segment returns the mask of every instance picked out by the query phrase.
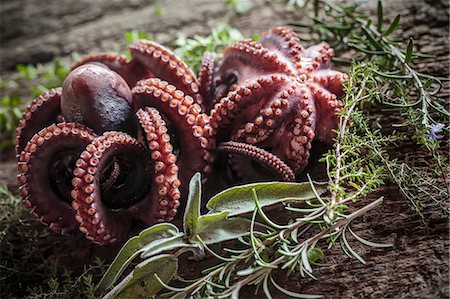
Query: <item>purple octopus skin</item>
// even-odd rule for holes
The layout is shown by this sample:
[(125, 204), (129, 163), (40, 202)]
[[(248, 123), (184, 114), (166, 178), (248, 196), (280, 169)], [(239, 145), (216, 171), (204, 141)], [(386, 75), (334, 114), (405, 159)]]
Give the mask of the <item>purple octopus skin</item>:
[[(206, 107), (213, 107), (210, 113), (211, 118), (210, 123), (217, 135), (216, 141), (218, 145), (230, 141), (250, 144), (267, 150), (287, 164), (298, 175), (307, 165), (313, 140), (319, 140), (328, 144), (332, 142), (338, 122), (338, 114), (343, 103), (339, 100), (343, 93), (343, 82), (349, 77), (345, 74), (328, 68), (335, 52), (325, 43), (304, 49), (294, 31), (279, 26), (263, 34), (260, 43), (248, 40), (238, 42), (226, 48), (222, 58), (213, 69), (210, 54), (206, 54), (202, 68), (200, 90), (204, 91), (205, 96), (204, 103)], [(248, 168), (252, 166), (247, 163), (241, 164), (243, 159), (229, 159), (232, 167), (242, 173), (249, 173)], [(248, 153), (240, 151), (236, 148), (230, 157), (240, 154), (248, 157)], [(233, 160), (240, 161), (237, 165)], [(206, 98), (210, 94), (215, 95)], [(255, 160), (254, 156), (249, 158)]]

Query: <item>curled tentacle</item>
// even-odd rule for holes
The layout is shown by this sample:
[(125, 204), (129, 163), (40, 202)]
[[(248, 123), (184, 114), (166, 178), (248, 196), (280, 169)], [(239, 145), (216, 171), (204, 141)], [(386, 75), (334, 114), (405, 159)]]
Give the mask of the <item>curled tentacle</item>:
[(214, 96), (214, 88), (213, 84), (214, 68), (215, 67), (214, 60), (214, 53), (209, 52), (205, 52), (203, 56), (202, 62), (202, 66), (200, 72), (198, 76), (199, 80), (199, 93), (201, 94), (205, 111), (210, 111), (216, 102), (216, 98)]
[(19, 156), (29, 140), (40, 130), (58, 121), (61, 113), (60, 104), (62, 89), (58, 88), (46, 92), (33, 101), (25, 111), (21, 120), (20, 120), (16, 130), (16, 152), (18, 158)]
[(287, 165), (278, 157), (256, 146), (238, 142), (231, 141), (222, 143), (217, 146), (217, 150), (220, 151), (235, 154), (243, 155), (271, 169), (281, 176), (285, 181), (291, 181), (295, 179), (295, 175), (292, 169)]
[[(209, 117), (202, 113), (199, 105), (195, 103), (192, 98), (168, 83), (168, 82), (157, 79), (149, 79), (144, 81), (140, 81), (132, 90), (134, 95), (135, 102), (138, 107), (150, 106), (155, 108), (163, 114), (163, 116), (175, 134), (180, 146), (178, 158), (180, 170), (180, 178), (182, 182), (188, 182), (193, 174), (198, 171), (202, 172), (205, 177), (211, 170), (211, 163), (213, 159), (211, 151), (214, 147), (214, 133), (209, 123)], [(183, 197), (187, 195), (187, 183), (182, 188)]]
[(134, 60), (149, 68), (152, 73), (157, 77), (175, 86), (184, 93), (192, 97), (198, 105), (202, 105), (202, 99), (199, 93), (199, 84), (193, 71), (180, 59), (170, 50), (154, 42), (144, 40), (140, 40), (131, 46), (129, 49)]
[(211, 112), (211, 125), (217, 132), (219, 142), (229, 139), (233, 130), (238, 128), (248, 120), (256, 117), (260, 109), (262, 109), (266, 102), (271, 101), (278, 92), (288, 85), (288, 77), (281, 75), (273, 75), (271, 76), (262, 76), (255, 80), (247, 80), (242, 86), (238, 86), (236, 90), (229, 93), (227, 97), (221, 99)]
[(334, 70), (324, 69), (311, 73), (310, 77), (313, 82), (318, 84), (332, 93), (339, 97), (343, 96), (344, 92), (344, 87), (343, 85), (344, 81), (348, 80), (348, 75), (344, 73)]
[(295, 70), (290, 67), (286, 62), (279, 59), (276, 53), (271, 52), (260, 44), (249, 40), (245, 40), (231, 45), (225, 49), (223, 57), (215, 73), (214, 84), (216, 98), (224, 96), (224, 92), (229, 91), (234, 84), (242, 85), (247, 79), (255, 79), (259, 76), (269, 73), (275, 74), (277, 73), (291, 75), (295, 75)]
[[(116, 132), (107, 132), (93, 140), (80, 155), (80, 157), (76, 162), (76, 167), (73, 172), (74, 177), (72, 181), (73, 189), (71, 193), (73, 200), (72, 206), (76, 211), (76, 219), (80, 224), (80, 231), (84, 233), (87, 239), (102, 245), (115, 242), (125, 237), (133, 223), (132, 215), (140, 213), (140, 208), (148, 206), (151, 199), (147, 197), (152, 185), (154, 172), (150, 153), (133, 138), (124, 133)], [(118, 163), (121, 173), (111, 186), (105, 184), (114, 169), (114, 163)]]
[(270, 30), (263, 34), (261, 40), (261, 44), (272, 51), (279, 53), (281, 57), (283, 57), (287, 64), (289, 64), (292, 68), (297, 69), (297, 63), (301, 61), (301, 52), (303, 51), (303, 47), (299, 39), (293, 30), (285, 27), (277, 27)]
[(323, 42), (323, 43), (309, 47), (303, 50), (301, 54), (301, 60), (297, 64), (298, 72), (301, 74), (309, 74), (314, 71), (320, 70), (329, 67), (331, 60), (334, 55), (334, 50), (330, 48), (327, 43)]
[(26, 145), (19, 158), (18, 169), (19, 173), (18, 178), (19, 192), (27, 209), (42, 222), (48, 225), (54, 231), (62, 234), (66, 234), (74, 230), (78, 225), (74, 218), (75, 213), (70, 204), (72, 200), (70, 196), (72, 172), (76, 159), (85, 146), (91, 142), (95, 136), (91, 130), (81, 125), (70, 123), (61, 123), (52, 125), (39, 131)]
[(326, 89), (319, 85), (315, 83), (307, 83), (308, 86), (314, 95), (315, 102), (317, 110), (317, 116), (318, 120), (317, 122), (316, 133), (317, 139), (326, 143), (331, 144), (335, 135), (334, 131), (338, 125), (338, 113), (342, 107), (342, 102), (337, 98), (336, 94), (332, 93)]
[(84, 57), (78, 62), (71, 67), (71, 71), (72, 71), (82, 65), (91, 63), (100, 63), (119, 74), (128, 84), (130, 88), (136, 84), (140, 80), (147, 78), (154, 77), (150, 70), (144, 66), (134, 61), (127, 61), (126, 57), (122, 55), (118, 55), (113, 53), (97, 53), (99, 54), (88, 55)]
[(154, 185), (148, 197), (152, 199), (146, 207), (142, 207), (138, 213), (138, 217), (145, 222), (149, 224), (156, 222), (171, 221), (176, 213), (179, 206), (180, 193), (178, 189), (181, 183), (178, 177), (178, 167), (176, 164), (176, 157), (172, 152), (173, 150), (167, 130), (166, 124), (156, 109), (147, 107), (144, 110), (140, 109), (136, 114), (145, 134), (145, 138), (148, 146), (151, 152), (151, 156), (154, 164)]

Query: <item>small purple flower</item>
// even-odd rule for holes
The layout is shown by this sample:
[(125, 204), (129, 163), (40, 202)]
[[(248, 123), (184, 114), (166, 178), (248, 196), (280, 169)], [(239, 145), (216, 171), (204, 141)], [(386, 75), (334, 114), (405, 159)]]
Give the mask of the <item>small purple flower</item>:
[(434, 124), (429, 127), (428, 135), (431, 139), (435, 140), (439, 140), (443, 138), (445, 136), (440, 134), (445, 125), (441, 123), (436, 123), (438, 124)]

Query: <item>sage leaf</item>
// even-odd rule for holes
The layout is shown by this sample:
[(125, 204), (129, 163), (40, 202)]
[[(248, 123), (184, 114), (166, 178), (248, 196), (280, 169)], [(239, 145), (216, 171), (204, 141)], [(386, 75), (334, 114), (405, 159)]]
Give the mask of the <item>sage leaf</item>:
[(198, 219), (197, 227), (195, 233), (199, 233), (199, 232), (203, 231), (213, 224), (217, 222), (224, 221), (222, 220), (226, 219), (230, 212), (226, 211), (222, 211), (224, 212), (209, 214), (200, 216)]
[(400, 15), (397, 15), (393, 22), (391, 24), (388, 28), (383, 34), (383, 36), (388, 36), (393, 32), (394, 32), (397, 27), (398, 27), (400, 19)]
[(134, 270), (117, 285), (113, 290), (103, 297), (103, 299), (114, 298), (145, 298), (156, 295), (164, 286), (154, 277), (155, 274), (165, 283), (169, 282), (177, 272), (178, 266), (178, 261), (175, 256), (168, 254), (162, 254), (146, 260), (136, 266)]
[[(312, 199), (316, 197), (310, 183), (297, 183), (275, 182), (268, 182), (266, 183), (256, 183), (233, 187), (225, 190), (212, 197), (207, 203), (207, 207), (210, 211), (210, 213), (216, 213), (226, 211), (230, 212), (228, 216), (234, 216), (252, 212), (256, 207), (255, 203), (252, 198), (252, 189), (254, 188), (258, 195), (258, 200), (261, 207), (268, 206), (287, 201), (300, 201)], [(324, 186), (316, 188), (319, 193), (322, 193), (326, 190)]]
[(154, 241), (175, 236), (179, 234), (178, 228), (172, 224), (168, 223), (160, 223), (152, 226), (144, 230), (137, 236), (130, 238), (123, 246), (107, 270), (97, 286), (97, 291), (102, 292), (108, 289), (116, 282), (118, 278), (134, 259), (138, 256), (145, 246)]
[[(206, 244), (220, 243), (221, 242), (238, 238), (249, 234), (251, 222), (248, 219), (237, 217), (233, 218), (226, 218), (220, 221), (208, 221), (208, 224), (203, 223), (203, 229), (196, 234), (202, 239), (202, 241)], [(210, 215), (205, 215), (201, 217), (209, 216)]]
[(179, 234), (170, 238), (166, 238), (154, 241), (146, 246), (141, 250), (142, 254), (141, 253), (141, 258), (147, 258), (158, 254), (164, 251), (171, 250), (182, 247), (196, 247), (191, 244), (184, 242), (184, 234), (180, 232)]
[(183, 225), (184, 231), (188, 236), (194, 233), (197, 222), (200, 216), (201, 196), (201, 174), (197, 172), (191, 179), (189, 186), (189, 192), (188, 197), (187, 204), (183, 220)]

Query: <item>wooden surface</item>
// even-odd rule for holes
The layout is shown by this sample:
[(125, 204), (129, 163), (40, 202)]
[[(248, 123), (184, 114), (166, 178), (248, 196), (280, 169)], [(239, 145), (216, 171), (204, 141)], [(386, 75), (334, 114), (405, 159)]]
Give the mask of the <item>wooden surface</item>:
[[(162, 17), (154, 14), (155, 4), (145, 0), (110, 1), (106, 0), (93, 1), (45, 0), (2, 0), (1, 5), (1, 59), (2, 77), (7, 77), (15, 64), (45, 62), (56, 56), (66, 57), (75, 51), (81, 54), (99, 51), (117, 51), (124, 48), (123, 33), (131, 29), (150, 32), (156, 41), (169, 45), (180, 32), (189, 36), (195, 34), (208, 34), (212, 26), (226, 20), (246, 34), (260, 33), (273, 26), (282, 25), (287, 21), (300, 18), (295, 13), (276, 1), (256, 1), (256, 7), (246, 16), (235, 16), (220, 0), (164, 1)], [(321, 294), (328, 298), (449, 298), (449, 235), (448, 218), (438, 210), (428, 209), (423, 220), (411, 211), (408, 202), (400, 196), (393, 184), (381, 188), (370, 199), (383, 195), (385, 199), (382, 207), (369, 213), (355, 222), (354, 229), (362, 236), (374, 241), (391, 243), (395, 245), (390, 249), (376, 249), (355, 245), (359, 253), (367, 261), (367, 265), (348, 259), (338, 248), (327, 252), (326, 261), (336, 266), (321, 268), (314, 272), (319, 281), (305, 280), (296, 275), (287, 278), (280, 274), (278, 280), (288, 289), (308, 293)], [(385, 2), (385, 12), (392, 17), (399, 13), (403, 16), (402, 27), (404, 37), (412, 36), (419, 51), (436, 55), (436, 59), (417, 64), (421, 71), (445, 77), (449, 75), (448, 14), (448, 4), (446, 0), (435, 1), (431, 0), (420, 1), (396, 0)], [(3, 155), (0, 167), (0, 184), (7, 184), (15, 189), (15, 164), (12, 153)], [(414, 155), (423, 155), (412, 147), (397, 148), (399, 155), (407, 151)], [(441, 96), (449, 97), (449, 89), (446, 83)], [(377, 4), (373, 1), (368, 6), (369, 11)], [(197, 265), (190, 265), (195, 273)]]

